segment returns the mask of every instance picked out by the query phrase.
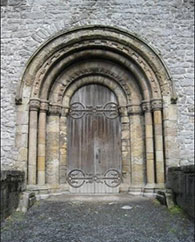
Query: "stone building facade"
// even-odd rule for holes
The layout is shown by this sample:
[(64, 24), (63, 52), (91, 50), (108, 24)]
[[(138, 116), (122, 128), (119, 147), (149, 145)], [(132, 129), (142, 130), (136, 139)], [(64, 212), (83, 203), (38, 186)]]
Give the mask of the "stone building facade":
[[(193, 1), (189, 0), (155, 1), (135, 0), (137, 1), (115, 0), (110, 1), (98, 0), (68, 1), (62, 0), (49, 1), (43, 0), (5, 0), (1, 2), (2, 20), (2, 118), (2, 168), (6, 170), (21, 170), (25, 171), (28, 188), (59, 189), (71, 190), (71, 177), (68, 156), (68, 133), (71, 128), (69, 121), (72, 112), (72, 118), (85, 108), (79, 109), (71, 104), (72, 96), (83, 86), (96, 84), (108, 88), (116, 98), (116, 103), (108, 108), (112, 113), (117, 112), (120, 122), (121, 165), (118, 180), (121, 190), (137, 193), (141, 191), (151, 192), (164, 187), (168, 167), (193, 164), (194, 147), (193, 142), (194, 109), (193, 100), (193, 75), (194, 71), (193, 50)], [(74, 192), (83, 192), (75, 188)], [(78, 178), (83, 178), (81, 172)], [(99, 178), (95, 176), (92, 181)], [(112, 178), (117, 174), (112, 173)]]

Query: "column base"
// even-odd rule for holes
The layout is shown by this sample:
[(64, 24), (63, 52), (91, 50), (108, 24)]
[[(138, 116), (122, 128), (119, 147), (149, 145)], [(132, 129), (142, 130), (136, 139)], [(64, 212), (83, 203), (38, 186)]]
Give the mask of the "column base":
[(34, 192), (37, 200), (44, 199), (45, 199), (51, 196), (52, 195), (56, 195), (69, 194), (69, 186), (66, 184), (60, 184), (62, 185), (57, 184), (53, 185), (47, 184), (43, 185), (27, 185), (27, 191), (29, 191)]
[(45, 171), (38, 171), (38, 185), (42, 185), (41, 186), (45, 184)]
[(145, 186), (130, 186), (128, 190), (128, 194), (136, 196), (143, 196), (144, 192), (143, 187)]
[(124, 193), (122, 192), (127, 193), (129, 189), (129, 185), (127, 183), (126, 185), (122, 184), (121, 185), (119, 188), (119, 193)]

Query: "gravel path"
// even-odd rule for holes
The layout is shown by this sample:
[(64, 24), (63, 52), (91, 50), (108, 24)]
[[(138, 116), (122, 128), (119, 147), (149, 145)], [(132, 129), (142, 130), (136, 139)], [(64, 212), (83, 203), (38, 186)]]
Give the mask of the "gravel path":
[(39, 201), (25, 214), (17, 212), (6, 220), (2, 225), (1, 234), (1, 242), (56, 242), (64, 241), (73, 242), (150, 242), (148, 241), (175, 242), (177, 241), (190, 242), (194, 241), (193, 233), (194, 231), (194, 226), (192, 222), (182, 214), (170, 212), (165, 206), (160, 205), (157, 201), (141, 197), (122, 196), (92, 197), (71, 196), (60, 196), (52, 197), (48, 199)]

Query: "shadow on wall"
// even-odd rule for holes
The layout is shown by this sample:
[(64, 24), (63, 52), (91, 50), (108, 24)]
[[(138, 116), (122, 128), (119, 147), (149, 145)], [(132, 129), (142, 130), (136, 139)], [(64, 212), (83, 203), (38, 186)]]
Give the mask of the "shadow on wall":
[(20, 171), (1, 171), (1, 221), (8, 217), (14, 210), (18, 208), (21, 192), (25, 190), (24, 189), (24, 172)]
[(176, 204), (180, 206), (189, 216), (194, 218), (195, 216), (195, 207), (194, 209), (195, 203), (195, 166), (193, 165), (188, 165), (190, 166), (175, 167), (171, 167), (168, 169), (167, 182), (167, 188), (172, 189), (175, 199)]

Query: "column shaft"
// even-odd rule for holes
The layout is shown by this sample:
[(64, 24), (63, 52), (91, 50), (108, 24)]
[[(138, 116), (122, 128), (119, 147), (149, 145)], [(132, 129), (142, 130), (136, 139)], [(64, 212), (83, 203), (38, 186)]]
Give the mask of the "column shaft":
[(154, 125), (155, 143), (155, 148), (156, 166), (156, 179), (158, 184), (164, 184), (164, 160), (163, 143), (163, 137), (162, 120), (162, 115), (161, 110), (154, 110)]
[(144, 148), (143, 135), (143, 129), (141, 121), (141, 117), (140, 114), (134, 114), (132, 115), (131, 116), (131, 160), (132, 180), (132, 185), (138, 187), (139, 187), (143, 186), (144, 182), (144, 169), (143, 152)]
[(60, 147), (60, 139), (59, 141), (60, 135), (60, 122), (61, 107), (57, 105), (51, 105), (49, 108), (49, 112), (47, 128), (47, 164), (46, 168), (47, 170), (47, 174), (46, 179), (47, 177), (47, 183), (52, 185), (57, 186), (59, 185), (59, 181), (60, 157), (59, 149)]
[(30, 102), (30, 115), (29, 134), (29, 144), (28, 163), (28, 184), (31, 185), (35, 185), (36, 183), (36, 172), (37, 166), (36, 168), (37, 158), (37, 128), (38, 114), (38, 110), (40, 103), (41, 102), (37, 99), (32, 99)]
[(153, 133), (153, 128), (152, 115), (150, 111), (149, 112), (145, 112), (145, 134), (146, 152), (146, 167), (147, 181), (147, 185), (152, 186), (154, 186), (155, 182), (155, 177), (154, 160), (154, 153), (153, 138), (154, 140)]
[(39, 121), (38, 138), (38, 184), (40, 185), (44, 185), (45, 183), (45, 154), (46, 136), (46, 112), (44, 111), (40, 111), (39, 117)]
[(67, 143), (66, 139), (67, 133), (67, 117), (63, 116), (61, 116), (60, 119), (60, 184), (65, 184), (66, 182), (67, 162)]

